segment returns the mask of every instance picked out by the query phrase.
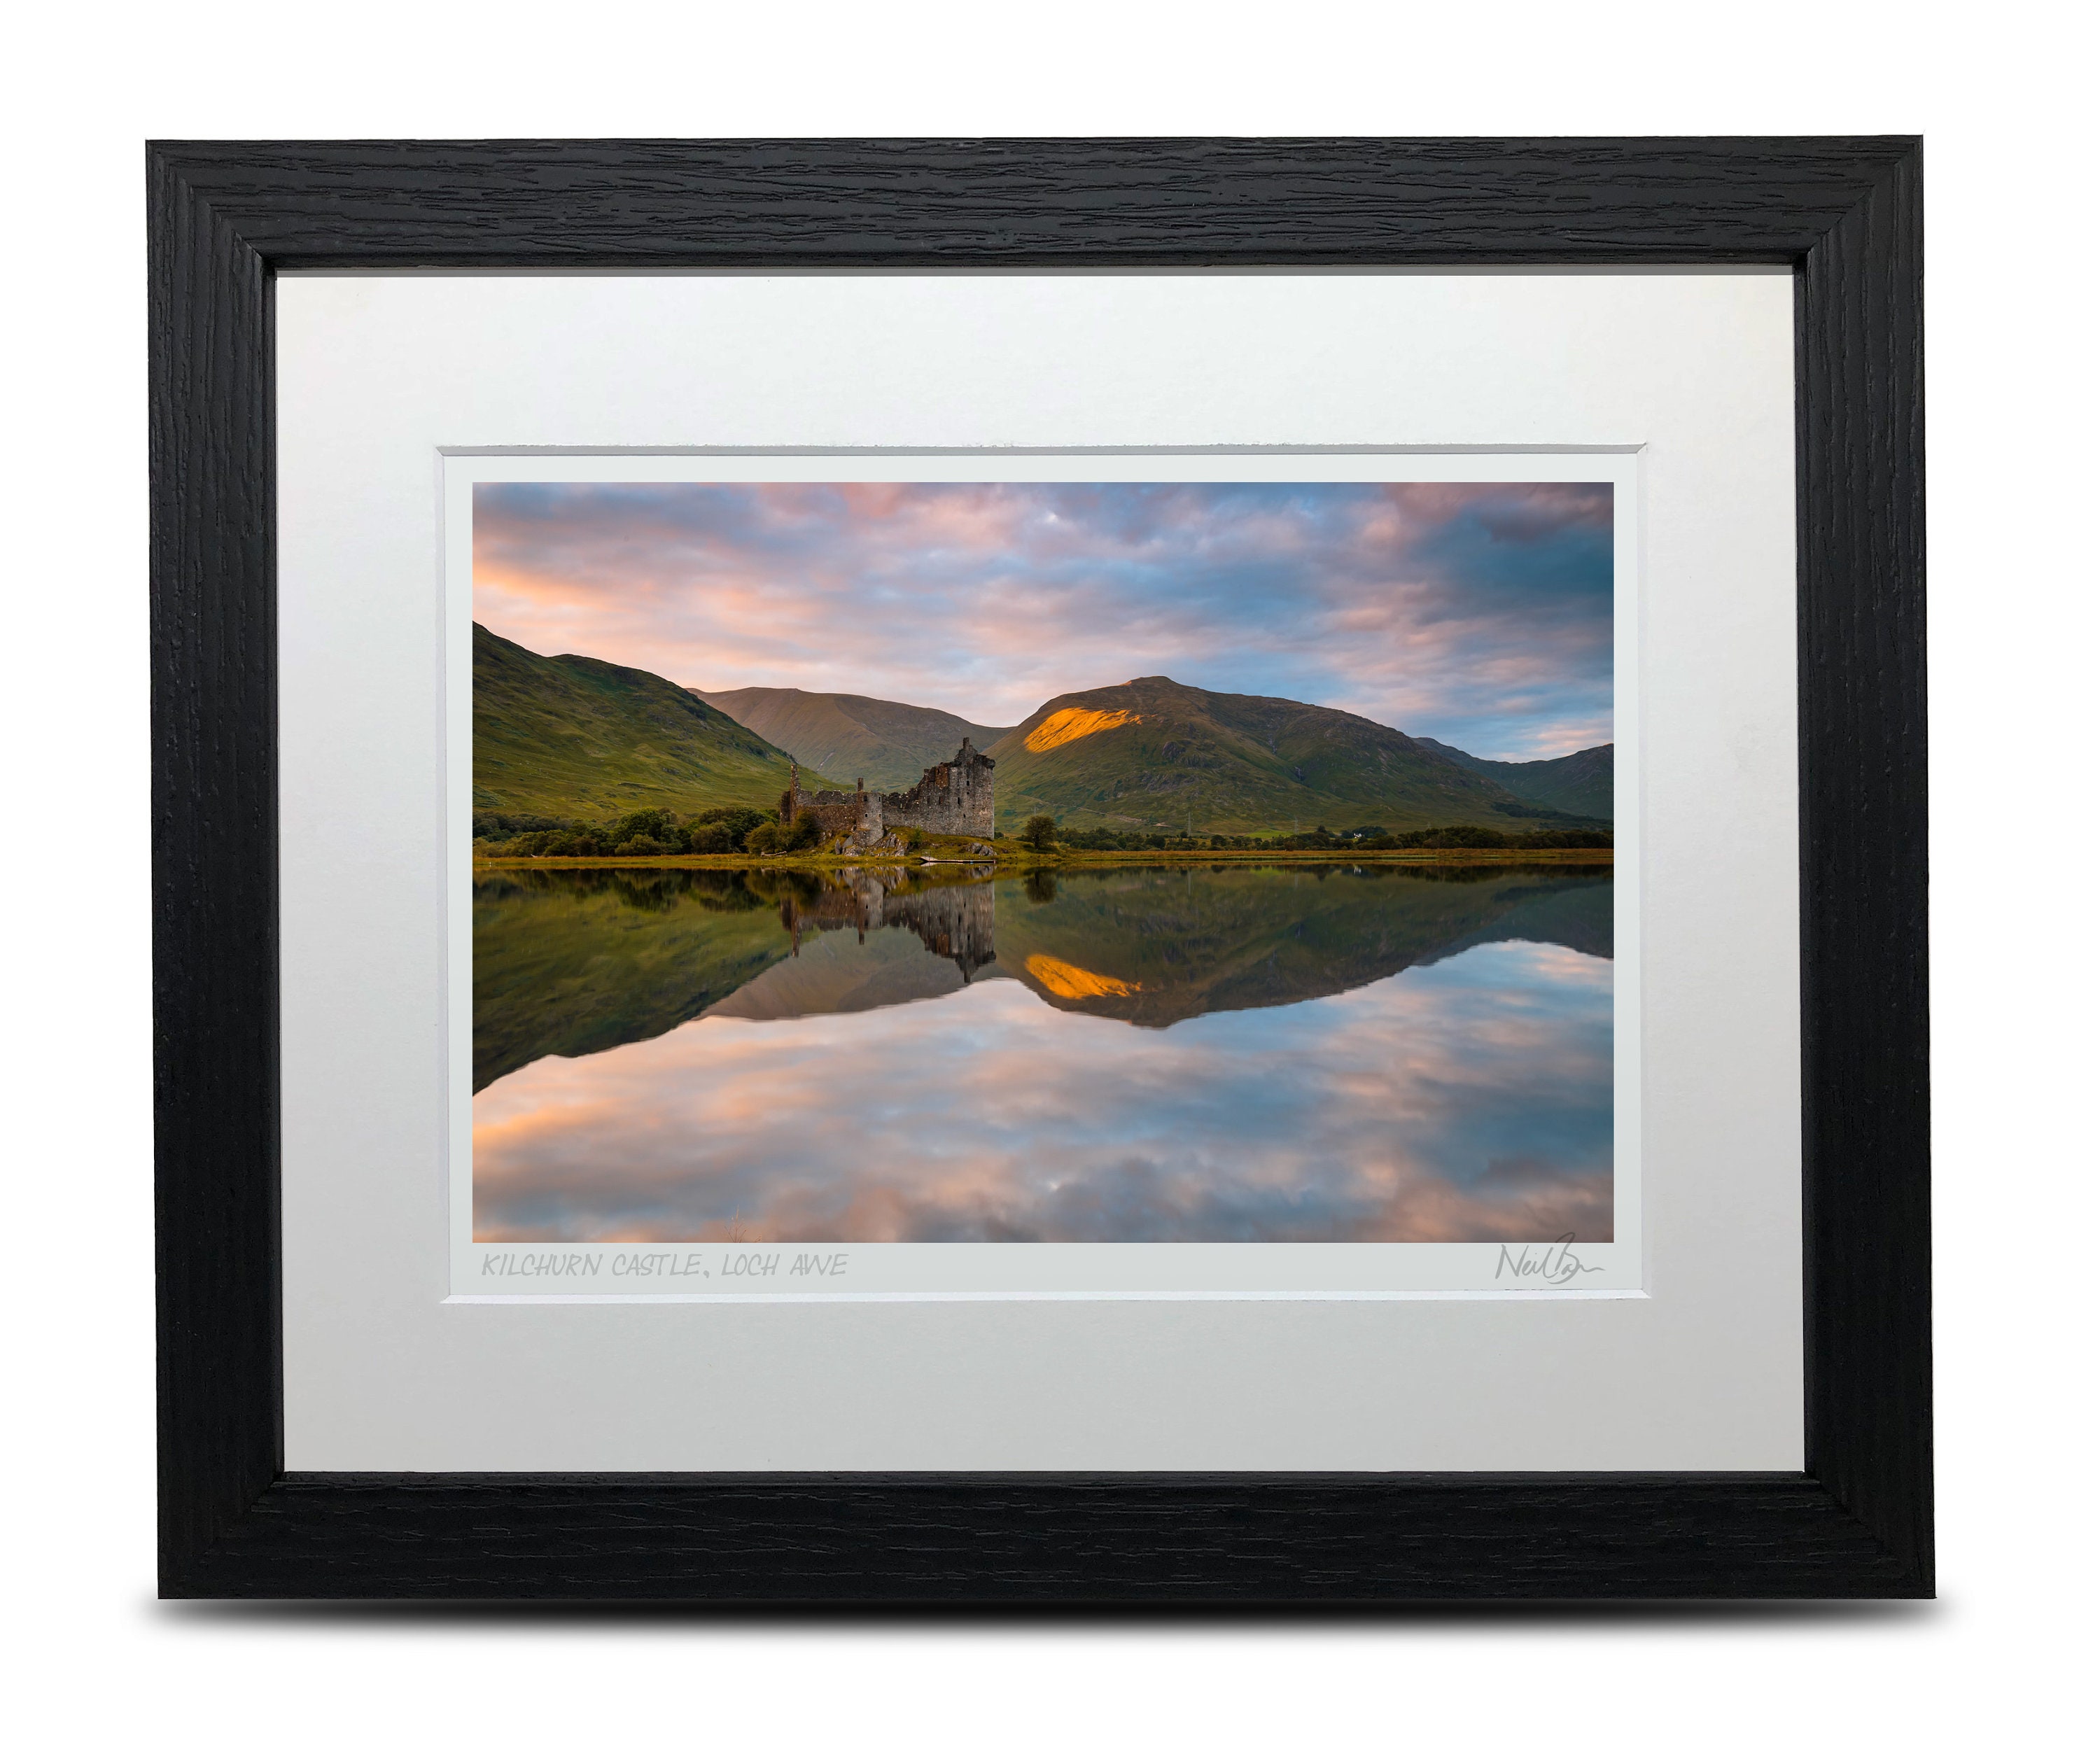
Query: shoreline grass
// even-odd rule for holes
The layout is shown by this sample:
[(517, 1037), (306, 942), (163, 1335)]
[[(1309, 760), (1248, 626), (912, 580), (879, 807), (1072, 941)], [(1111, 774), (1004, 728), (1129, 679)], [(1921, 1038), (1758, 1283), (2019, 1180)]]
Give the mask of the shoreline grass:
[(947, 855), (812, 853), (760, 855), (737, 853), (709, 855), (524, 857), (474, 855), (474, 868), (549, 867), (599, 868), (679, 867), (699, 869), (840, 871), (849, 867), (977, 867), (998, 871), (1171, 863), (1493, 865), (1558, 863), (1610, 866), (1615, 852), (1608, 849), (1511, 849), (1485, 848), (1353, 851), (1344, 849), (1312, 850), (1183, 850), (1074, 851), (1065, 853), (1000, 852), (995, 858)]

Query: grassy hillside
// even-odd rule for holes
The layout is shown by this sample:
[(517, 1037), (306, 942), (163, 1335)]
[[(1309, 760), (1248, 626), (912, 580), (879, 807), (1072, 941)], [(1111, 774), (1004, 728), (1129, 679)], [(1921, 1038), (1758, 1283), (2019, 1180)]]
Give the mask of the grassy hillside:
[(846, 787), (863, 777), (870, 788), (882, 791), (907, 789), (918, 782), (926, 766), (954, 758), (965, 735), (982, 751), (1008, 731), (1005, 728), (973, 724), (944, 711), (853, 695), (811, 693), (792, 688), (752, 687), (717, 692), (693, 688), (695, 695), (810, 767), (843, 774)]
[(789, 761), (784, 751), (669, 681), (642, 671), (578, 655), (541, 656), (474, 625), (474, 810), (598, 820), (647, 807), (667, 807), (683, 814), (735, 802), (771, 811), (788, 781)]
[(1422, 738), (1416, 743), (1431, 748), (1459, 767), (1495, 782), (1520, 799), (1570, 814), (1606, 821), (1613, 818), (1613, 745), (1608, 743), (1555, 759), (1524, 761), (1502, 761), (1481, 759), (1433, 739)]
[(1284, 699), (1208, 692), (1157, 677), (1053, 699), (988, 749), (997, 762), (995, 790), (998, 824), (1009, 832), (1031, 813), (1047, 812), (1070, 828), (1157, 827), (1233, 833), (1379, 824), (1397, 829), (1459, 823), (1508, 828), (1534, 811), (1497, 784), (1423, 748), (1404, 735), (1355, 715)]

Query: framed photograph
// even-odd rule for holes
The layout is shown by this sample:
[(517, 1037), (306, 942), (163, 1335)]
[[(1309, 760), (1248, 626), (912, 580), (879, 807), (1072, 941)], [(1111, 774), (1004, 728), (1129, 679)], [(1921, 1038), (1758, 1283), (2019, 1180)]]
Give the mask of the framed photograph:
[[(1641, 1290), (1638, 1121), (1639, 962), (1613, 950), (1639, 892), (1617, 875), (1612, 760), (1639, 714), (1614, 677), (1637, 562), (1635, 457), (1298, 454), (445, 457), (448, 807), (453, 1301), (1243, 1295)], [(1435, 726), (1494, 758), (1386, 725)]]
[(512, 1597), (851, 1604), (1160, 1604), (1931, 1594), (1919, 146), (1914, 139), (181, 143), (150, 147), (161, 1581), (168, 1596)]

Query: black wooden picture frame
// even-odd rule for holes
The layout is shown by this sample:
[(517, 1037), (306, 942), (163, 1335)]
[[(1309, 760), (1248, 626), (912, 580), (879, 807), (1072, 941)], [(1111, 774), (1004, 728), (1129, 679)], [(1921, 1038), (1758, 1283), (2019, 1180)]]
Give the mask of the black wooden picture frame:
[[(163, 143), (148, 146), (160, 1581), (166, 1597), (465, 1597), (884, 1604), (1202, 1604), (1544, 1598), (1926, 1596), (1932, 1593), (1920, 143), (1907, 137), (1779, 139)], [(285, 1472), (281, 1437), (273, 299), (279, 271), (1297, 267), (1787, 263), (1795, 280), (1807, 1458), (1802, 1473), (370, 1474)]]

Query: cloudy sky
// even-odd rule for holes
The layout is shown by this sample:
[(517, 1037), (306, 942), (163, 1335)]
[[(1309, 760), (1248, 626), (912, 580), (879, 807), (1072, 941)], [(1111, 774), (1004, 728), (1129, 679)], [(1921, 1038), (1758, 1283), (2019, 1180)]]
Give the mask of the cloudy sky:
[(712, 690), (757, 685), (852, 692), (941, 708), (981, 724), (1017, 724), (1051, 697), (1157, 673), (1210, 690), (1285, 697), (1335, 708), (1493, 758), (1549, 757), (1612, 739), (1612, 487), (1599, 484), (482, 484), (475, 487), (474, 611), (479, 623), (540, 654), (589, 654)]

